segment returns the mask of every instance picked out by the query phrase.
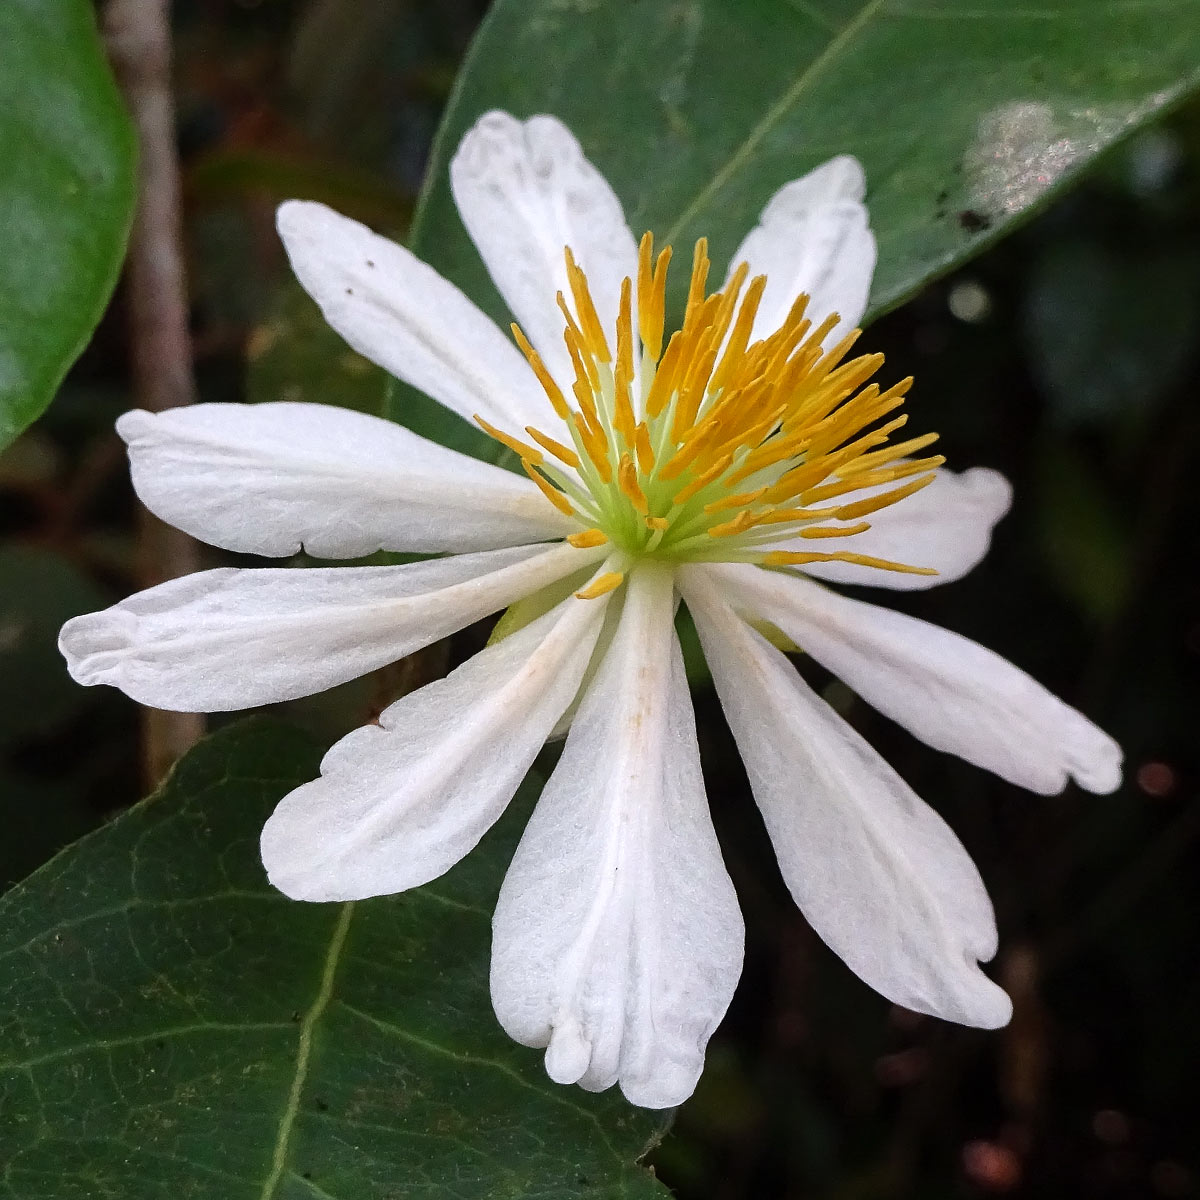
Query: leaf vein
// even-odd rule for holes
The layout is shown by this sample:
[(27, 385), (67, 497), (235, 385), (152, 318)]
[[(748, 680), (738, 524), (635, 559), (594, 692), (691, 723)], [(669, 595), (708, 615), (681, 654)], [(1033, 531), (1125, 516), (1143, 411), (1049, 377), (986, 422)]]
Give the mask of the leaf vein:
[(295, 1071), (287, 1100), (279, 1122), (270, 1171), (260, 1192), (260, 1200), (273, 1200), (287, 1169), (287, 1158), (292, 1134), (309, 1068), (314, 1031), (332, 996), (337, 967), (346, 941), (354, 910), (354, 902), (343, 904), (331, 935), (316, 995), (301, 1024), (298, 1042)]
[(290, 1028), (290, 1023), (280, 1022), (260, 1022), (238, 1023), (204, 1022), (138, 1034), (92, 1041), (61, 1048), (23, 1061), (12, 1061), (0, 1062), (0, 1071), (28, 1072), (33, 1068), (52, 1062), (94, 1052), (105, 1052), (115, 1048), (136, 1046), (152, 1041), (203, 1033), (258, 1032)]
[(666, 243), (675, 242), (692, 219), (742, 166), (769, 132), (783, 117), (809, 86), (819, 78), (884, 4), (886, 0), (867, 0), (859, 11), (825, 47), (769, 109), (760, 121), (735, 148), (723, 165), (685, 208), (664, 237)]
[(342, 1010), (400, 1039), (432, 1053), (447, 1057), (464, 1065), (486, 1067), (501, 1072), (523, 1087), (542, 1097), (567, 1108), (586, 1119), (595, 1126), (606, 1148), (617, 1162), (624, 1167), (625, 1161), (617, 1151), (597, 1115), (581, 1107), (559, 1092), (557, 1084), (555, 1090), (549, 1091), (537, 1086), (508, 1064), (496, 1060), (460, 1052), (430, 1041), (395, 1024), (374, 1016), (343, 1001), (341, 1005)]

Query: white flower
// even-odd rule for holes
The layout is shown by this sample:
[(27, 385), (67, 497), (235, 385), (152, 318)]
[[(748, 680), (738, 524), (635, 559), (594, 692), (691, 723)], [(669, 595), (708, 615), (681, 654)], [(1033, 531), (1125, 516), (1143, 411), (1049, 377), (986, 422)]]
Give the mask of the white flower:
[(1009, 998), (978, 969), (997, 949), (993, 913), (977, 871), (951, 830), (806, 684), (759, 628), (768, 622), (916, 736), (1037, 792), (1117, 787), (1121, 754), (1112, 740), (1005, 660), (952, 633), (832, 592), (810, 578), (913, 589), (959, 578), (978, 562), (1010, 500), (1007, 482), (988, 469), (956, 475), (922, 454), (933, 436), (890, 444), (909, 379), (883, 391), (869, 383), (883, 357), (848, 358), (876, 260), (857, 161), (839, 157), (779, 190), (734, 257), (735, 270), (708, 296), (706, 245), (697, 245), (683, 327), (668, 339), (663, 330), (667, 253), (634, 242), (616, 197), (559, 121), (489, 113), (466, 136), (451, 167), (454, 193), (465, 224), (521, 327), (510, 341), (457, 289), (406, 251), (316, 203), (285, 203), (278, 225), (299, 279), (351, 346), (516, 450), (529, 478), (460, 455), (379, 419), (332, 407), (300, 404), (210, 405), (120, 418), (138, 495), (160, 517), (215, 546), (258, 555), (349, 557), (381, 550), (448, 554), (416, 565), (208, 571), (166, 583), (64, 627), (61, 645), (79, 682), (114, 684), (145, 705), (184, 710), (235, 710), (309, 694), (369, 671), (514, 603), (512, 631), (444, 678), (406, 696), (328, 751), (320, 776), (283, 799), (263, 831), (262, 856), (274, 885), (296, 899), (341, 900), (398, 892), (437, 878), (470, 850), (501, 813), (547, 737), (569, 723), (565, 747), (514, 857), (495, 912), (491, 987), (498, 1019), (517, 1041), (544, 1048), (551, 1077), (599, 1091), (617, 1082), (634, 1104), (664, 1108), (688, 1097), (740, 973), (744, 927), (709, 817), (674, 614), (680, 597), (692, 615), (788, 886), (813, 927), (862, 979), (900, 1005), (968, 1024), (993, 1028), (1009, 1020)]

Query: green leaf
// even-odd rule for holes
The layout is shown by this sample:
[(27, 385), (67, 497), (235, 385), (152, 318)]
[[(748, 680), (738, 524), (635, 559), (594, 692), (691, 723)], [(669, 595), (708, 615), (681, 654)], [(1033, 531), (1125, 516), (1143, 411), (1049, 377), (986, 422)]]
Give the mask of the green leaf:
[(551, 1084), (537, 1053), (509, 1042), (497, 1026), (486, 991), (491, 907), (519, 829), (519, 812), (492, 833), (463, 864), (431, 886), (396, 897), (345, 906), (292, 903), (266, 885), (257, 852), (258, 831), (279, 797), (318, 771), (316, 747), (295, 731), (256, 721), (232, 727), (202, 743), (182, 761), (158, 795), (66, 851), (0, 902), (4, 978), (0, 1035), (0, 1160), (6, 1164), (0, 1194), (5, 1200), (83, 1200), (107, 1195), (129, 1200), (343, 1200), (652, 1197), (667, 1194), (634, 1160), (661, 1134), (661, 1116), (632, 1109), (614, 1092), (597, 1096)]
[(0, 322), (0, 449), (44, 410), (102, 314), (120, 267), (134, 202), (134, 138), (104, 58), (95, 27), (92, 5), (83, 0), (6, 0), (0, 7), (0, 44), (3, 48), (3, 68), (0, 72)]
[[(837, 153), (855, 153), (866, 168), (879, 260), (869, 316), (878, 315), (1004, 234), (1112, 143), (1150, 120), (1200, 82), (1200, 6), (1189, 0), (1025, 0), (625, 0), (496, 0), (471, 52), (438, 137), (413, 232), (412, 247), (501, 320), (505, 314), (453, 209), (447, 165), (464, 131), (487, 109), (500, 106), (522, 116), (545, 111), (564, 119), (623, 200), (632, 228), (684, 246), (704, 234), (721, 268), (776, 189)], [(411, 410), (425, 433), (487, 457), (488, 442), (451, 416), (432, 418), (423, 406)], [(396, 387), (390, 414), (409, 423), (410, 396)]]

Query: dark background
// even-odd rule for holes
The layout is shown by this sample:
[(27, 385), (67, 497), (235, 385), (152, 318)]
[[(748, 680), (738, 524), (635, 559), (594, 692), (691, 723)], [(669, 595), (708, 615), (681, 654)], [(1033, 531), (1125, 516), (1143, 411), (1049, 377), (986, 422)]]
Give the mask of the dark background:
[[(919, 744), (807, 662), (800, 669), (951, 823), (978, 863), (996, 904), (1002, 949), (993, 969), (1017, 1006), (1013, 1025), (996, 1034), (961, 1029), (895, 1009), (860, 983), (809, 931), (779, 880), (735, 750), (711, 691), (696, 696), (703, 755), (719, 835), (747, 918), (747, 966), (732, 1009), (712, 1043), (701, 1087), (651, 1161), (683, 1200), (791, 1197), (1200, 1197), (1200, 1023), (1200, 804), (1197, 800), (1200, 601), (1196, 579), (1200, 410), (1200, 106), (1180, 111), (1107, 156), (1086, 181), (1010, 239), (873, 326), (862, 345), (887, 352), (890, 376), (917, 375), (909, 406), (915, 429), (938, 429), (951, 466), (992, 465), (1013, 480), (1017, 497), (986, 562), (964, 581), (923, 593), (878, 598), (977, 639), (1021, 665), (1116, 736), (1127, 752), (1127, 784), (1114, 796), (1035, 797)], [(299, 398), (377, 407), (378, 379), (335, 340), (320, 336), (316, 310), (290, 286), (271, 220), (275, 203), (291, 195), (317, 197), (401, 237), (422, 179), (426, 151), (484, 0), (191, 0), (177, 5), (177, 78), (197, 375), (203, 400)], [(137, 708), (117, 692), (75, 688), (53, 648), (60, 622), (135, 590), (138, 558), (134, 504), (112, 419), (130, 405), (125, 308), (120, 290), (94, 341), (46, 417), (0, 459), (0, 883), (9, 883), (143, 794)], [(285, 708), (328, 741), (362, 721), (390, 684), (385, 676)], [(462, 657), (481, 635), (476, 629), (457, 638), (451, 657)]]

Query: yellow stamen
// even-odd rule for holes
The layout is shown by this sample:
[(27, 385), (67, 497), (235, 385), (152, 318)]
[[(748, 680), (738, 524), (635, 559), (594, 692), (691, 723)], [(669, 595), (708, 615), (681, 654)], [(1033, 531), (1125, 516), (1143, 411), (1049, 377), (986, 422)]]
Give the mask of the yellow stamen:
[(605, 544), (608, 540), (607, 535), (598, 528), (592, 528), (569, 535), (566, 540), (573, 546), (577, 548), (590, 548)]
[(492, 425), (476, 413), (474, 419), (487, 434), (510, 449), (522, 459), (527, 460), (535, 466), (541, 465), (544, 460), (542, 453), (536, 448), (508, 434)]
[[(836, 313), (814, 322), (808, 295), (798, 295), (777, 327), (752, 342), (768, 282), (740, 262), (716, 291), (707, 292), (711, 264), (705, 239), (695, 243), (683, 323), (668, 339), (663, 336), (669, 246), (655, 255), (654, 238), (648, 233), (639, 242), (636, 272), (621, 282), (616, 325), (605, 334), (586, 275), (569, 247), (564, 248), (567, 284), (557, 296), (574, 377), (569, 391), (551, 376), (541, 357), (518, 327), (512, 332), (554, 411), (571, 431), (570, 445), (528, 424), (529, 443), (480, 420), (481, 428), (520, 456), (524, 469), (558, 511), (575, 516), (586, 510), (598, 524), (568, 535), (569, 544), (588, 549), (610, 542), (624, 554), (704, 559), (726, 555), (730, 560), (782, 565), (840, 561), (921, 575), (931, 571), (845, 551), (767, 550), (771, 538), (846, 539), (871, 528), (866, 517), (927, 487), (942, 456), (916, 457), (937, 438), (932, 434), (891, 443), (908, 418), (900, 409), (913, 380), (907, 378), (885, 389), (870, 380), (885, 362), (881, 353), (850, 357), (861, 331), (843, 330)], [(561, 470), (579, 471), (578, 484), (594, 493), (589, 500)], [(624, 576), (611, 572), (604, 576), (615, 587)], [(598, 580), (578, 594), (592, 594)]]
[(655, 462), (655, 456), (651, 443), (648, 427), (644, 421), (637, 425), (635, 432), (635, 448), (639, 468), (643, 475), (648, 475), (654, 470)]
[(799, 530), (799, 537), (813, 539), (850, 536), (854, 534), (864, 532), (871, 528), (870, 522), (860, 521), (855, 524), (847, 527), (813, 526)]
[(617, 359), (614, 375), (615, 401), (614, 408), (614, 424), (626, 447), (632, 447), (635, 440), (635, 419), (632, 402), (631, 387), (633, 376), (633, 348), (631, 282), (627, 276), (622, 284), (617, 325)]
[(855, 502), (840, 506), (832, 514), (839, 519), (851, 519), (864, 516), (902, 500), (931, 484), (936, 477), (933, 473), (919, 477), (895, 489)]
[(925, 448), (938, 440), (937, 433), (929, 433), (869, 454), (865, 454), (857, 458), (852, 467), (842, 473), (847, 475), (851, 469), (856, 473), (877, 468), (882, 465)]
[(554, 487), (539, 473), (534, 469), (534, 465), (528, 459), (522, 459), (521, 464), (526, 473), (539, 488), (550, 503), (566, 516), (575, 516), (574, 510), (568, 498)]
[(714, 413), (709, 416), (698, 426), (689, 431), (681, 446), (660, 471), (660, 478), (668, 481), (679, 477), (695, 459), (701, 456), (720, 438), (723, 428), (719, 415)]
[(738, 513), (736, 517), (724, 523), (711, 527), (708, 531), (710, 536), (716, 538), (733, 536), (744, 531), (756, 523), (756, 514), (747, 509)]
[(705, 396), (708, 382), (718, 350), (717, 346), (710, 346), (697, 354), (678, 389), (679, 393), (671, 429), (672, 439), (678, 442), (695, 422), (701, 403)]
[(529, 363), (557, 415), (565, 421), (568, 417), (569, 409), (563, 394), (545, 366), (540, 356), (528, 341), (519, 326), (514, 322), (511, 329), (519, 347)]
[[(716, 311), (713, 324), (708, 335), (710, 341), (715, 344), (723, 342), (733, 320), (737, 305), (749, 268), (745, 261), (738, 265), (720, 294), (722, 300)], [(715, 381), (712, 386), (714, 392), (718, 389)]]
[(706, 471), (676, 493), (675, 498), (675, 504), (680, 505), (685, 503), (722, 475), (729, 467), (731, 460), (728, 455), (717, 461)]
[(624, 573), (618, 572), (606, 572), (595, 579), (584, 588), (574, 594), (576, 598), (583, 600), (595, 599), (612, 591), (623, 583)]
[(708, 504), (704, 508), (705, 513), (713, 513), (730, 508), (739, 508), (748, 506), (760, 498), (768, 490), (765, 485), (752, 491), (733, 495)]
[[(811, 458), (823, 457), (863, 426), (863, 415), (848, 413), (846, 418), (840, 425), (835, 421), (829, 428), (810, 441), (807, 452)], [(908, 415), (902, 414), (889, 422), (843, 447), (844, 450), (853, 450), (855, 461), (859, 461), (871, 447), (884, 444), (890, 434), (907, 423)]]
[(725, 387), (729, 377), (745, 354), (750, 334), (766, 284), (766, 276), (759, 275), (751, 281), (733, 326), (725, 352), (713, 377), (712, 384), (714, 391)]
[(931, 456), (924, 459), (916, 460), (871, 472), (848, 474), (848, 478), (838, 479), (806, 490), (803, 494), (804, 503), (814, 503), (866, 487), (893, 482), (944, 465), (944, 456)]
[(600, 378), (596, 367), (594, 354), (588, 349), (585, 337), (570, 311), (562, 291), (556, 294), (556, 300), (565, 320), (564, 338), (575, 370), (577, 383), (582, 380), (594, 393), (600, 390)]
[(575, 469), (580, 467), (581, 461), (576, 453), (562, 443), (531, 426), (526, 426), (525, 430), (534, 441), (545, 450), (567, 465)]
[(585, 345), (597, 360), (604, 363), (611, 362), (611, 354), (584, 274), (577, 264), (570, 247), (564, 247), (564, 255), (569, 282), (579, 319), (580, 325), (587, 338)]
[(679, 361), (682, 347), (682, 335), (678, 331), (672, 335), (665, 352), (660, 360), (652, 383), (646, 398), (646, 413), (648, 418), (656, 419), (666, 407), (674, 390), (677, 365)]
[(611, 464), (609, 460), (607, 443), (603, 433), (596, 423), (589, 421), (586, 414), (576, 413), (572, 415), (572, 422), (584, 445), (588, 458), (605, 484), (611, 482), (612, 476)]
[(618, 467), (617, 478), (621, 491), (639, 513), (644, 516), (648, 514), (649, 509), (647, 499), (639, 483), (637, 470), (629, 454), (625, 453), (621, 457)]
[(707, 238), (702, 237), (695, 243), (691, 278), (685, 313), (685, 326), (689, 323), (694, 311), (703, 301), (708, 272), (710, 264), (707, 254)]
[(755, 527), (776, 524), (787, 524), (826, 518), (832, 516), (833, 510), (828, 508), (824, 509), (796, 508), (772, 508), (760, 511), (754, 517), (752, 523)]
[(665, 289), (667, 269), (671, 256), (671, 247), (667, 246), (660, 253), (652, 271), (653, 235), (648, 232), (643, 235), (639, 248), (638, 289), (638, 310), (639, 332), (644, 348), (652, 359), (657, 360), (661, 355), (665, 305)]
[(810, 563), (839, 561), (903, 573), (922, 575), (937, 575), (938, 571), (932, 568), (916, 567), (888, 560), (847, 552), (835, 552), (831, 553), (811, 552), (772, 551), (766, 554), (761, 561), (767, 566), (790, 565), (804, 565)]

